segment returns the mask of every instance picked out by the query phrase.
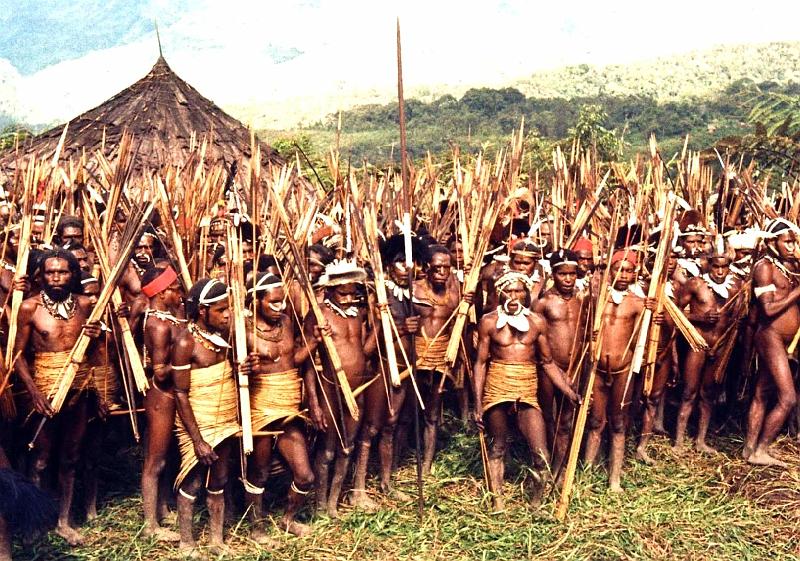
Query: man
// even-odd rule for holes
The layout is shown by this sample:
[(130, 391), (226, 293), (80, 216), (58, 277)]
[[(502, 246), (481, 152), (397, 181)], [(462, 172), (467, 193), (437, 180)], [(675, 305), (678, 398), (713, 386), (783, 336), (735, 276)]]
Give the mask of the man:
[(132, 255), (131, 263), (140, 277), (145, 273), (147, 269), (155, 263), (155, 244), (157, 237), (153, 232), (145, 231), (142, 235), (134, 248), (133, 257)]
[[(446, 352), (450, 337), (454, 317), (461, 300), (460, 288), (452, 274), (452, 257), (448, 250), (439, 244), (428, 247), (429, 257), (424, 278), (414, 281), (414, 301), (416, 313), (420, 316), (419, 331), (415, 338), (418, 376), (418, 381), (425, 389), (423, 396), (425, 402), (423, 444), (423, 474), (429, 474), (434, 459), (439, 420), (441, 414), (442, 392), (445, 382), (445, 378), (451, 375), (446, 364)], [(472, 294), (464, 294), (464, 300), (471, 303)]]
[[(550, 348), (553, 361), (565, 374), (572, 385), (578, 381), (587, 336), (588, 316), (587, 295), (576, 290), (578, 270), (578, 256), (570, 250), (562, 249), (551, 254), (550, 265), (552, 270), (553, 286), (533, 305), (533, 310), (543, 318), (546, 326), (545, 335)], [(553, 440), (553, 471), (558, 471), (568, 450), (573, 418), (575, 411), (571, 403), (562, 399), (556, 415), (554, 415), (554, 406), (555, 388), (549, 377), (542, 377), (539, 386), (539, 401), (550, 439)]]
[(56, 237), (55, 242), (62, 247), (67, 248), (76, 245), (84, 245), (84, 224), (81, 218), (74, 216), (64, 216), (59, 220), (55, 233)]
[[(230, 319), (227, 285), (215, 279), (200, 279), (190, 290), (186, 304), (188, 327), (179, 334), (173, 346), (171, 367), (178, 416), (177, 428), (181, 465), (175, 485), (178, 490), (177, 504), (180, 535), (180, 551), (185, 555), (197, 556), (197, 545), (193, 535), (193, 507), (199, 487), (205, 480), (206, 504), (209, 514), (209, 545), (212, 553), (225, 555), (228, 549), (223, 540), (224, 504), (224, 489), (228, 479), (228, 469), (233, 437), (238, 431), (238, 393), (228, 355), (230, 347), (227, 341)], [(247, 360), (242, 366), (242, 373), (250, 374), (251, 363)], [(204, 472), (204, 467), (208, 467), (208, 476)]]
[(742, 282), (729, 271), (730, 259), (725, 253), (717, 253), (709, 258), (709, 272), (690, 279), (683, 286), (678, 302), (679, 309), (689, 306), (687, 318), (701, 333), (711, 350), (686, 350), (683, 368), (683, 391), (677, 418), (675, 448), (679, 450), (683, 447), (688, 421), (699, 393), (700, 398), (698, 428), (696, 443), (697, 451), (714, 454), (714, 449), (706, 443), (706, 437), (719, 387), (729, 356), (721, 350), (731, 338), (735, 338), (737, 334), (739, 308), (725, 305), (732, 299), (736, 299)]
[(91, 272), (91, 263), (87, 252), (83, 245), (77, 242), (71, 242), (70, 245), (65, 247), (66, 250), (70, 252), (78, 263), (81, 271), (87, 274)]
[[(305, 380), (309, 410), (313, 424), (320, 433), (321, 442), (314, 460), (317, 508), (322, 509), (332, 518), (338, 517), (338, 504), (350, 461), (353, 444), (360, 428), (360, 421), (355, 420), (344, 405), (338, 382), (325, 350), (320, 348), (323, 370), (318, 376), (311, 359), (306, 361)], [(322, 311), (341, 361), (341, 365), (349, 386), (354, 389), (367, 381), (367, 361), (376, 349), (376, 338), (368, 329), (365, 323), (365, 316), (356, 306), (359, 299), (359, 286), (366, 281), (366, 273), (353, 262), (345, 261), (334, 261), (320, 278), (318, 284), (324, 288), (324, 300)], [(306, 319), (304, 327), (306, 341), (314, 338), (317, 326), (315, 317), (310, 314)], [(363, 410), (364, 397), (360, 395), (356, 399), (359, 411)], [(330, 478), (330, 464), (335, 458), (334, 473)]]
[(475, 418), (482, 431), (484, 419), (492, 441), (488, 461), (488, 476), (493, 492), (493, 505), (495, 510), (502, 510), (504, 506), (502, 495), (505, 455), (507, 446), (509, 417), (515, 416), (518, 428), (526, 440), (531, 452), (535, 479), (538, 484), (534, 494), (534, 501), (539, 502), (543, 488), (542, 484), (549, 462), (544, 422), (537, 400), (536, 389), (538, 382), (536, 363), (541, 364), (547, 376), (571, 401), (578, 402), (578, 397), (552, 359), (546, 334), (547, 324), (540, 315), (530, 312), (529, 278), (517, 272), (508, 272), (495, 282), (500, 304), (495, 311), (484, 315), (479, 324), (478, 354), (474, 369), (476, 403)]
[(482, 289), (482, 297), (477, 300), (481, 303), (481, 309), (477, 310), (480, 318), (483, 310), (490, 312), (495, 310), (498, 304), (497, 296), (494, 286), (495, 281), (509, 270), (520, 272), (526, 275), (532, 282), (537, 294), (541, 284), (541, 273), (537, 270), (539, 250), (530, 239), (521, 239), (513, 242), (510, 255), (507, 264), (494, 260), (482, 269), (479, 285)]
[(697, 210), (689, 210), (684, 213), (679, 223), (680, 231), (678, 235), (685, 255), (678, 259), (678, 265), (674, 275), (681, 285), (693, 277), (702, 276), (706, 264), (703, 256), (707, 253), (706, 247), (709, 234), (702, 221), (702, 216)]
[(37, 486), (41, 486), (43, 473), (49, 464), (54, 447), (59, 450), (58, 466), (59, 516), (56, 532), (72, 546), (83, 543), (83, 535), (69, 523), (75, 480), (75, 471), (87, 425), (87, 374), (85, 368), (80, 368), (61, 410), (56, 414), (49, 400), (60, 382), (60, 375), (79, 336), (84, 332), (91, 338), (96, 338), (101, 334), (98, 322), (86, 323), (92, 309), (88, 297), (80, 295), (80, 270), (72, 255), (62, 249), (45, 253), (40, 262), (42, 292), (24, 300), (19, 310), (17, 335), (14, 347), (15, 371), (27, 390), (34, 410), (48, 419), (34, 443), (31, 478)]
[(597, 287), (592, 283), (595, 279), (595, 267), (593, 247), (592, 241), (585, 237), (581, 237), (574, 244), (572, 250), (575, 254), (577, 259), (577, 269), (576, 289), (581, 292), (587, 292), (591, 289), (594, 293)]
[(247, 502), (250, 507), (252, 524), (251, 538), (260, 543), (270, 543), (264, 527), (263, 491), (270, 471), (273, 447), (277, 450), (288, 465), (292, 478), (287, 499), (287, 507), (280, 523), (282, 529), (297, 536), (306, 535), (311, 529), (294, 518), (314, 485), (314, 473), (310, 463), (301, 410), (302, 392), (302, 379), (297, 369), (317, 347), (320, 337), (315, 337), (300, 345), (296, 345), (296, 323), (286, 314), (285, 289), (281, 279), (270, 273), (260, 273), (248, 290), (248, 299), (253, 301), (255, 316), (248, 327), (248, 351), (256, 356), (249, 382), (253, 433), (274, 431), (275, 435), (255, 436), (254, 451), (249, 458), (247, 479), (244, 483)]
[[(748, 416), (747, 432), (743, 454), (744, 459), (753, 464), (786, 467), (785, 463), (771, 455), (769, 449), (797, 401), (795, 389), (786, 349), (800, 327), (800, 311), (797, 304), (800, 294), (800, 269), (794, 256), (797, 248), (799, 228), (783, 218), (776, 218), (768, 224), (765, 231), (767, 254), (753, 266), (753, 284), (757, 307), (757, 329), (753, 340), (760, 360), (755, 389)], [(773, 391), (777, 392), (777, 401), (772, 410), (766, 413), (767, 402), (772, 396)]]
[(167, 514), (166, 497), (167, 490), (160, 482), (173, 445), (176, 407), (171, 366), (171, 354), (174, 343), (185, 325), (185, 320), (178, 319), (182, 301), (182, 293), (177, 274), (172, 267), (151, 267), (142, 276), (142, 292), (148, 299), (148, 306), (144, 313), (143, 326), (144, 352), (144, 366), (151, 379), (150, 389), (145, 395), (144, 406), (148, 429), (145, 436), (144, 455), (141, 484), (145, 525), (143, 531), (144, 537), (155, 537), (158, 541), (177, 542), (181, 538), (177, 533), (161, 526), (158, 520)]
[(609, 488), (612, 492), (622, 492), (620, 484), (629, 408), (635, 383), (628, 380), (633, 348), (628, 342), (635, 340), (638, 320), (645, 307), (645, 300), (629, 291), (636, 278), (637, 257), (633, 249), (627, 248), (618, 250), (611, 257), (609, 299), (604, 309), (597, 312), (603, 314), (603, 334), (599, 361), (597, 365), (597, 377), (593, 387), (588, 436), (585, 451), (585, 461), (589, 464), (595, 464), (603, 431), (610, 417)]
[[(375, 506), (366, 494), (366, 478), (372, 440), (379, 434), (379, 489), (385, 495), (393, 494), (397, 497), (406, 498), (404, 494), (393, 489), (391, 479), (394, 458), (396, 430), (410, 390), (411, 383), (405, 359), (411, 353), (411, 338), (407, 335), (416, 333), (420, 320), (414, 313), (410, 300), (409, 279), (407, 270), (403, 236), (397, 235), (388, 238), (381, 250), (386, 277), (384, 281), (387, 293), (388, 307), (399, 336), (394, 345), (402, 345), (402, 349), (395, 347), (394, 351), (401, 376), (401, 383), (399, 387), (392, 386), (389, 377), (388, 364), (385, 357), (378, 367), (383, 377), (373, 383), (365, 390), (365, 408), (355, 464), (354, 487), (351, 497), (351, 504), (365, 508), (371, 508)], [(412, 254), (417, 260), (424, 252), (422, 244), (412, 237)], [(412, 392), (410, 399), (417, 399)]]

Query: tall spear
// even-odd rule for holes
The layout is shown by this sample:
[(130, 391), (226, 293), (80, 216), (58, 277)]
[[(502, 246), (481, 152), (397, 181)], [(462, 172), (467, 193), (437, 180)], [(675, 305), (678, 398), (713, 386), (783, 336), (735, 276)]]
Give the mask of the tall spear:
[[(407, 137), (404, 102), (401, 39), (400, 24), (398, 16), (396, 26), (398, 106), (399, 114), (401, 169), (404, 208), (402, 225), (405, 244), (405, 254), (409, 288), (408, 315), (414, 315), (413, 299), (414, 279), (414, 266), (412, 253), (411, 228), (412, 192), (409, 182), (409, 169), (407, 159)], [(415, 443), (416, 477), (418, 494), (417, 498), (418, 518), (422, 520), (424, 509), (424, 493), (422, 473), (421, 440), (419, 421), (419, 403), (414, 399), (414, 421)], [(409, 334), (410, 340), (409, 360), (412, 379), (416, 379), (416, 355), (413, 334)]]

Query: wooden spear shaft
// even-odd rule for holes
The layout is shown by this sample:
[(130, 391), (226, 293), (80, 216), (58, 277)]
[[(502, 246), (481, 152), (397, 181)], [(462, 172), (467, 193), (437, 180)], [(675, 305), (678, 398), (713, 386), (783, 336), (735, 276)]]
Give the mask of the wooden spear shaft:
[(248, 376), (241, 374), (241, 367), (247, 357), (246, 327), (244, 309), (244, 286), (243, 257), (241, 247), (241, 241), (234, 227), (229, 225), (227, 234), (231, 260), (231, 293), (233, 317), (234, 341), (234, 355), (238, 366), (237, 373), (242, 434), (242, 447), (245, 454), (249, 455), (253, 450), (253, 437)]

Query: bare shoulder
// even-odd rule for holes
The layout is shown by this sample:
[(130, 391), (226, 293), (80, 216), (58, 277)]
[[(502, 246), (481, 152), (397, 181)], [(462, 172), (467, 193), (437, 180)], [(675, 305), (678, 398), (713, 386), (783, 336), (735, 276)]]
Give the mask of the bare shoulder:
[(529, 323), (533, 326), (542, 331), (545, 331), (547, 323), (543, 315), (535, 311), (528, 315)]
[(497, 324), (498, 315), (496, 309), (483, 315), (479, 323), (479, 333), (490, 333), (494, 329)]
[(767, 259), (760, 259), (753, 267), (752, 274), (753, 272), (754, 285), (761, 286), (771, 283), (773, 272), (773, 265)]
[(20, 306), (20, 313), (24, 313), (31, 314), (35, 312), (37, 308), (41, 305), (41, 298), (40, 294), (36, 294), (24, 300)]

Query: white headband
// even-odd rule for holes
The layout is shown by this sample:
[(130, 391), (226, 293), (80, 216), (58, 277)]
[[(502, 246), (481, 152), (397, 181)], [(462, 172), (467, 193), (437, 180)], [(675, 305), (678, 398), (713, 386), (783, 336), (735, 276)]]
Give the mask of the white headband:
[(219, 280), (215, 279), (211, 279), (203, 288), (198, 298), (198, 305), (208, 305), (222, 300), (227, 298), (227, 289), (221, 294), (215, 297), (211, 298), (206, 298), (211, 289), (218, 284), (223, 284)]

